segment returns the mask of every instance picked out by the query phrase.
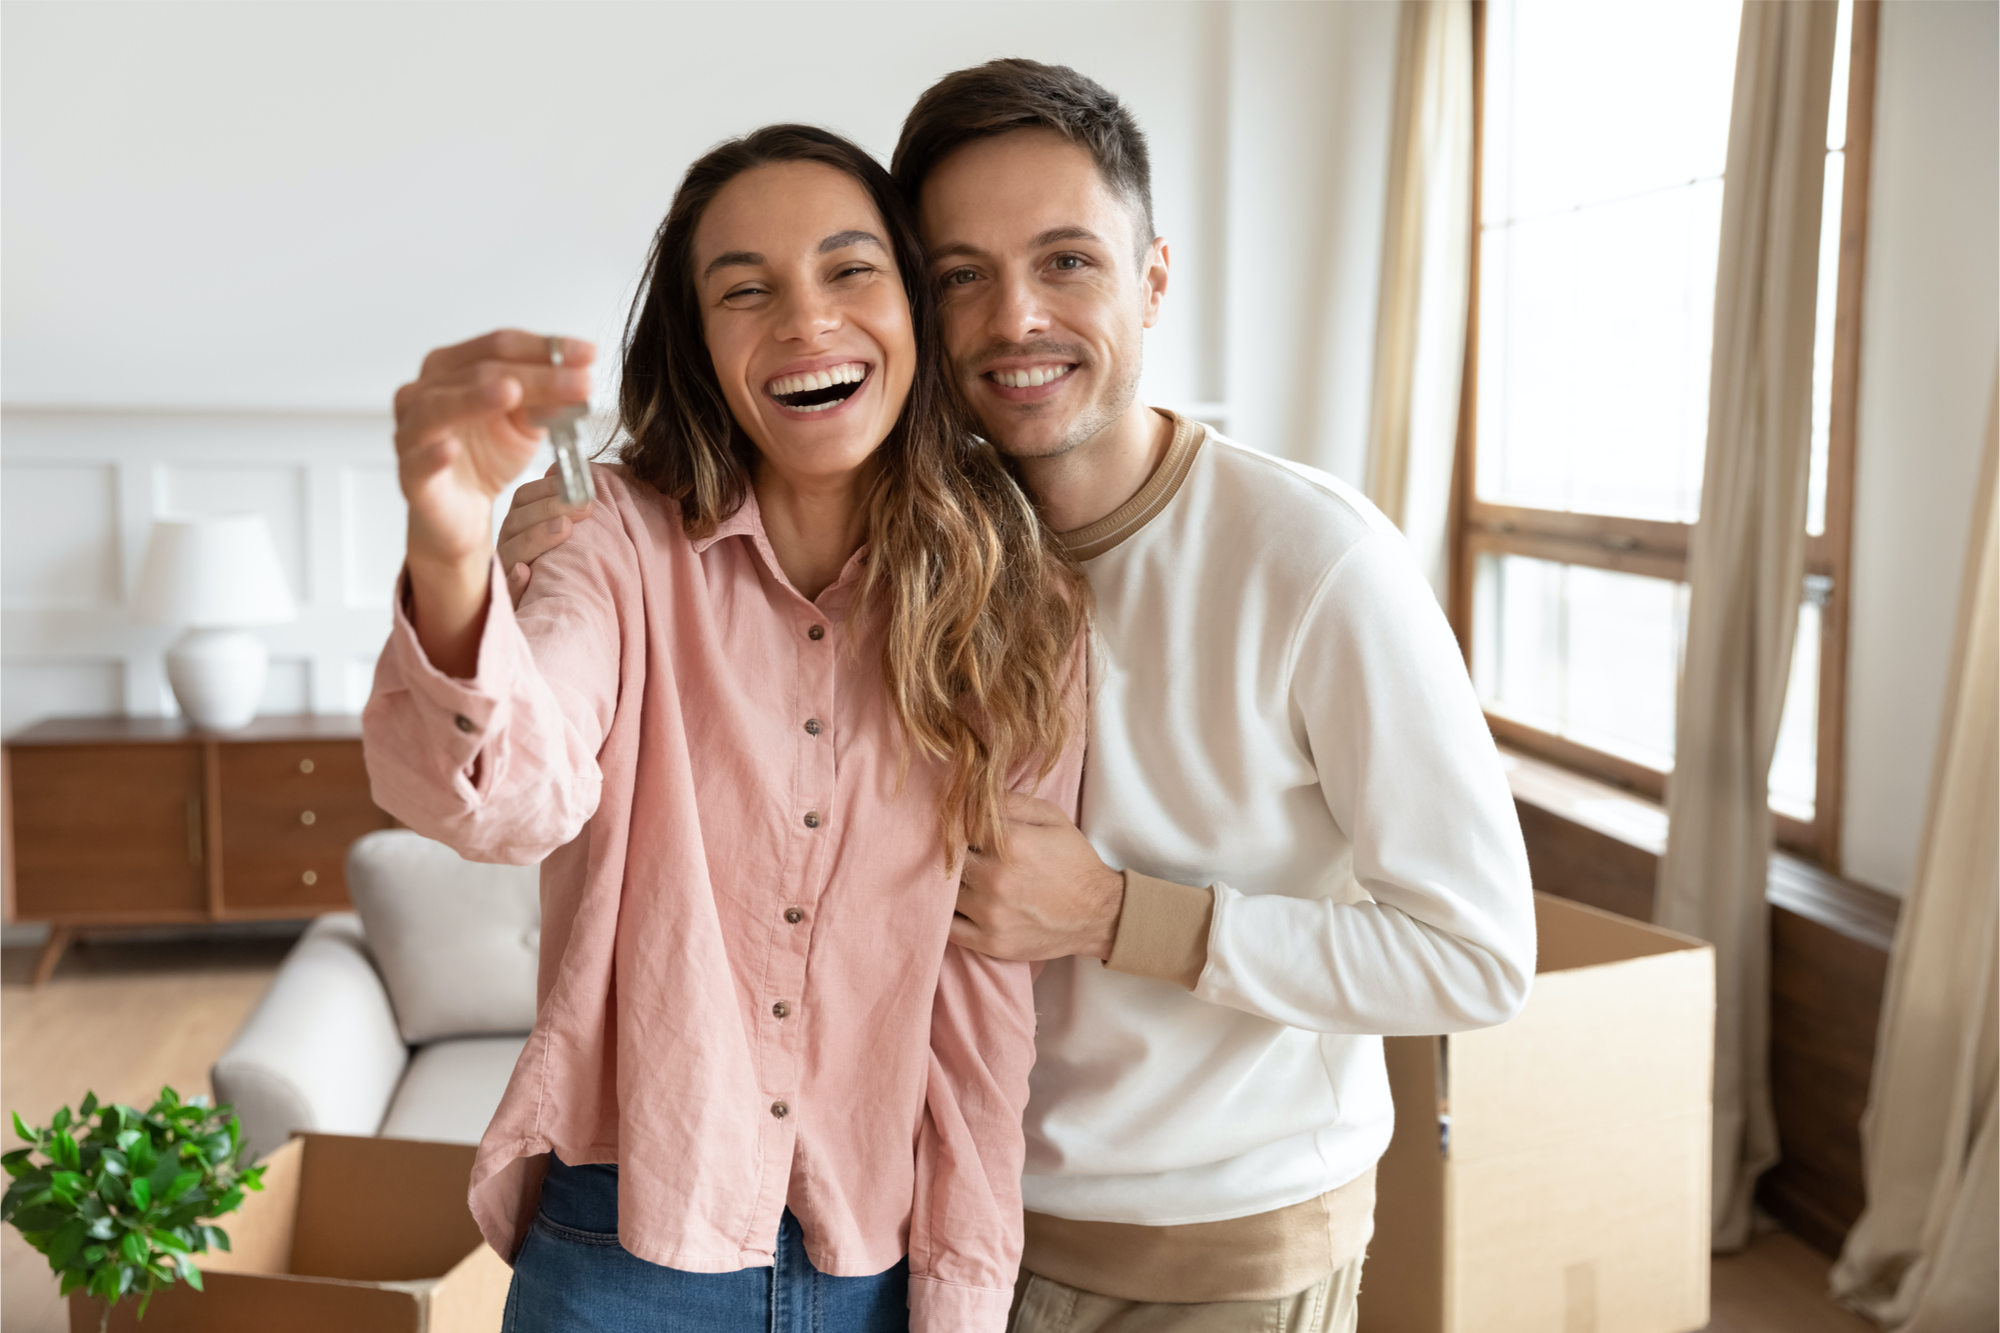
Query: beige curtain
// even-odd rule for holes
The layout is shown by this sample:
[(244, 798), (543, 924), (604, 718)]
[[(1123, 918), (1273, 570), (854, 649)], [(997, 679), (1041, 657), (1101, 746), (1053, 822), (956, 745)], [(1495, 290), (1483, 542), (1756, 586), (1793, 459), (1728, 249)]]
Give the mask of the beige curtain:
[(1996, 531), (2000, 462), (2000, 395), (1995, 398), (1961, 601), (1954, 679), (1940, 735), (1927, 824), (1916, 873), (1903, 906), (1888, 981), (1868, 1110), (1862, 1125), (1868, 1205), (1848, 1238), (1831, 1280), (1835, 1295), (1885, 1325), (1909, 1333), (1949, 1333), (2000, 1328), (2000, 1191), (1996, 1187), (1996, 1066), (2000, 1066), (2000, 994), (1996, 994), (2000, 922), (2000, 531)]
[(1447, 586), (1450, 495), (1464, 353), (1472, 220), (1472, 22), (1470, 0), (1404, 0), (1400, 16), (1398, 62), (1366, 476), (1369, 496), (1408, 536), (1441, 602)]
[(1657, 923), (1711, 941), (1716, 949), (1717, 993), (1712, 1216), (1715, 1247), (1734, 1250), (1747, 1242), (1755, 1179), (1778, 1158), (1768, 1079), (1768, 916), (1765, 873), (1773, 836), (1767, 783), (1788, 677), (1802, 589), (1817, 255), (1836, 6), (1812, 0), (1762, 0), (1743, 6), (1729, 135), (1715, 309), (1704, 482), (1689, 557), (1690, 607), (1677, 722), (1675, 767), (1668, 788), (1669, 835), (1655, 898)]

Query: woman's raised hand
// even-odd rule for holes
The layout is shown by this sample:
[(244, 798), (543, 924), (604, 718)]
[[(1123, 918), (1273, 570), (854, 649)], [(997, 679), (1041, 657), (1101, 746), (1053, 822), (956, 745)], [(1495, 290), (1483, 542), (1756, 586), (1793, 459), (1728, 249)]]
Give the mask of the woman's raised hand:
[(400, 388), (394, 396), (400, 483), (408, 505), (408, 562), (417, 634), (434, 665), (451, 675), (470, 676), (476, 668), (477, 644), (485, 615), (494, 501), (530, 462), (545, 433), (538, 422), (558, 408), (588, 401), (595, 346), (582, 340), (503, 330), (428, 354), (417, 380)]

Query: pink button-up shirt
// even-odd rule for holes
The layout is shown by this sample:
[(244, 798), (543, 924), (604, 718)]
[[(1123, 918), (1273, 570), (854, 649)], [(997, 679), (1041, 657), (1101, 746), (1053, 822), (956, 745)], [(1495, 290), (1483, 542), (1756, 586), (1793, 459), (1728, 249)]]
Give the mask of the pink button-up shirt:
[[(619, 1240), (638, 1257), (686, 1271), (717, 1272), (769, 1265), (783, 1207), (799, 1216), (811, 1261), (830, 1275), (877, 1274), (909, 1254), (913, 1329), (1002, 1329), (1020, 1254), (1021, 1120), (1035, 1040), (1030, 970), (947, 945), (956, 893), (935, 823), (941, 767), (915, 753), (899, 786), (899, 732), (881, 673), (882, 614), (851, 616), (864, 554), (813, 602), (782, 575), (752, 498), (708, 539), (688, 541), (674, 503), (616, 468), (594, 467), (598, 503), (567, 543), (542, 558), (518, 611), (511, 607), (497, 566), (474, 679), (452, 680), (428, 664), (400, 605), (363, 720), (374, 799), (417, 830), (476, 860), (542, 864), (543, 919), (536, 1023), (478, 1153), (469, 1198), (494, 1249), (512, 1257), (538, 1205), (542, 1155), (620, 1165)], [(1082, 728), (1039, 794), (1074, 811), (1081, 769)]]

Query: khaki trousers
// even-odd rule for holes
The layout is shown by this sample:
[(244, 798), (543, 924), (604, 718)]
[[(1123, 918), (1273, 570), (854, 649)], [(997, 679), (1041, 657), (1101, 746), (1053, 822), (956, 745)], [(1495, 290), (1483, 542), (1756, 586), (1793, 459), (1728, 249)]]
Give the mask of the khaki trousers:
[(1017, 1286), (1007, 1333), (1354, 1333), (1363, 1260), (1359, 1258), (1299, 1293), (1275, 1299), (1183, 1304), (1141, 1302), (1101, 1296), (1023, 1271)]

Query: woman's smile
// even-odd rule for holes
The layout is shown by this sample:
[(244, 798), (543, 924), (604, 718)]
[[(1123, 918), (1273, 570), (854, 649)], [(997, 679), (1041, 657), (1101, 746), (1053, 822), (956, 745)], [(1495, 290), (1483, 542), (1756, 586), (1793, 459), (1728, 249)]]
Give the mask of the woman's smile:
[(845, 359), (830, 365), (812, 364), (789, 368), (772, 377), (765, 385), (765, 393), (790, 414), (803, 417), (837, 410), (859, 395), (870, 378), (872, 367), (865, 361)]

